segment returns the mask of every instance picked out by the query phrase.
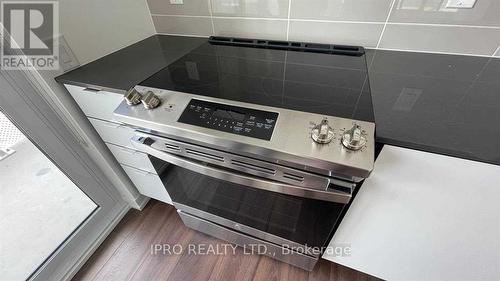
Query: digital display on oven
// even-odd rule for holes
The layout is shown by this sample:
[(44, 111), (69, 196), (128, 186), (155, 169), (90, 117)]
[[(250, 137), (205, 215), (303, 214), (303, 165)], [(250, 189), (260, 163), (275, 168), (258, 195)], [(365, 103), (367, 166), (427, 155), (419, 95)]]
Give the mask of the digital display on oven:
[(244, 121), (246, 115), (245, 114), (229, 110), (225, 110), (223, 109), (217, 108), (214, 113), (213, 116), (223, 118), (227, 118), (239, 121)]
[(240, 135), (266, 140), (270, 140), (278, 117), (278, 113), (228, 105), (194, 99), (191, 99), (188, 105), (179, 118), (178, 122), (199, 126)]

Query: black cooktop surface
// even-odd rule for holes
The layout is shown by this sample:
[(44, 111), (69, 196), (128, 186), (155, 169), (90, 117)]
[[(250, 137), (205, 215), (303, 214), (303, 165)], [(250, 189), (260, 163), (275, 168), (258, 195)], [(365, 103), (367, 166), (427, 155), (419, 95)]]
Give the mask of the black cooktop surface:
[(215, 45), (207, 42), (169, 65), (139, 84), (139, 85), (256, 104), (320, 114), (374, 122), (374, 117), (365, 54), (359, 56), (261, 48), (235, 46)]

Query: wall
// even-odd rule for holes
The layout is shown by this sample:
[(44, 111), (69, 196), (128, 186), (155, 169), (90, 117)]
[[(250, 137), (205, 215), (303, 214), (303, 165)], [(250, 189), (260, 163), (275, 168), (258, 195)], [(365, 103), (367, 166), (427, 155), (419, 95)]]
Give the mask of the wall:
[(104, 1), (100, 0), (65, 0), (59, 2), (59, 9), (60, 31), (71, 49), (81, 64), (87, 63), (145, 38), (155, 33), (145, 0), (108, 0)]
[(167, 0), (147, 0), (157, 33), (202, 36), (218, 35), (287, 40), (360, 45), (371, 48), (432, 52), (438, 52), (500, 57), (500, 0), (478, 0), (473, 9), (456, 9), (444, 8), (448, 0), (225, 0), (184, 0), (184, 5), (173, 5)]

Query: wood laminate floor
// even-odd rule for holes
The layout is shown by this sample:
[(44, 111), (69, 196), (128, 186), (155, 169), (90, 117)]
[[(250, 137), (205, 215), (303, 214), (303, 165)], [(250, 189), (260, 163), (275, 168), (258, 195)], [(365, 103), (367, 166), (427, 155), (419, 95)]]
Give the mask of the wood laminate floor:
[[(247, 254), (239, 246), (234, 253), (229, 246), (229, 254), (224, 255), (218, 253), (206, 255), (196, 255), (188, 251), (188, 245), (203, 245), (206, 249), (228, 244), (223, 241), (192, 230), (184, 226), (181, 220), (172, 206), (153, 200), (151, 200), (143, 211), (131, 210), (118, 225), (72, 280), (139, 280), (144, 281), (153, 280), (272, 280), (379, 280), (379, 279), (331, 262), (321, 259), (311, 273), (264, 256)], [(151, 245), (170, 245), (170, 254), (154, 253)], [(185, 251), (180, 254), (174, 254), (181, 248)]]

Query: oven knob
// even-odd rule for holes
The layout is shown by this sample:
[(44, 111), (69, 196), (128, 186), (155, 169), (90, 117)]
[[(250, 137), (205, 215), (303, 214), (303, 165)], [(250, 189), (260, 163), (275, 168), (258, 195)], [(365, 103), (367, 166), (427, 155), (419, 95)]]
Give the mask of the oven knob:
[(361, 128), (356, 124), (354, 124), (352, 128), (344, 132), (343, 136), (342, 137), (342, 144), (347, 148), (351, 150), (358, 150), (362, 148), (366, 143), (366, 139), (362, 134)]
[(334, 135), (333, 129), (329, 126), (328, 121), (326, 118), (321, 121), (321, 123), (317, 125), (312, 129), (311, 136), (314, 141), (318, 143), (323, 144), (329, 143), (333, 139)]
[(144, 107), (147, 109), (153, 109), (159, 106), (161, 102), (161, 101), (152, 91), (148, 91), (142, 98), (142, 102)]
[(125, 100), (128, 105), (136, 105), (140, 103), (141, 103), (141, 95), (138, 91), (133, 88), (125, 94), (124, 97)]

